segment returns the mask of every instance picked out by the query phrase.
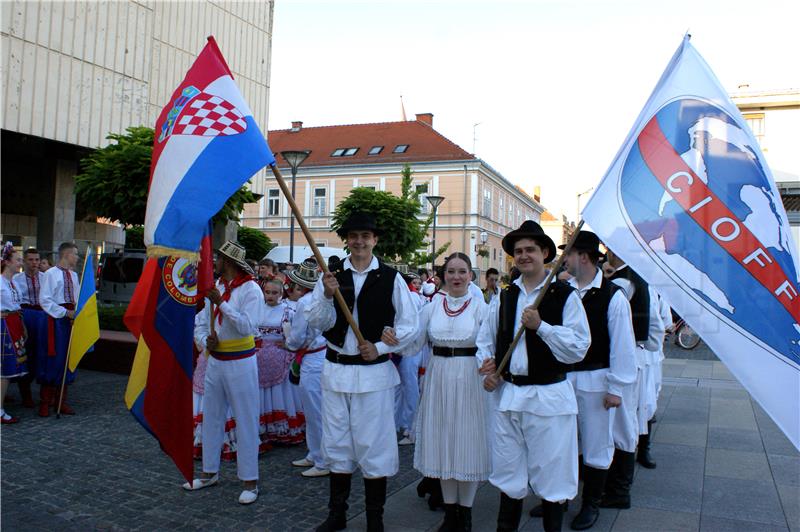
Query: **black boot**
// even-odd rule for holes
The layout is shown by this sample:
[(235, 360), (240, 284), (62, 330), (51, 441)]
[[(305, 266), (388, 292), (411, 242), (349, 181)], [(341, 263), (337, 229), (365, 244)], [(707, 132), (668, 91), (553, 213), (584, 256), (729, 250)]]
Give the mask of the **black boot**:
[(384, 532), (383, 518), (384, 508), (386, 498), (387, 482), (386, 477), (372, 479), (364, 478), (365, 494), (365, 499), (367, 523), (367, 532)]
[(459, 506), (457, 508), (457, 530), (460, 532), (471, 532), (472, 528), (472, 518), (471, 507)]
[(652, 420), (647, 422), (648, 428), (648, 434), (642, 435), (639, 436), (637, 455), (637, 462), (644, 467), (648, 469), (655, 469), (657, 465), (653, 460), (650, 454), (650, 436), (652, 432)]
[(574, 530), (584, 530), (592, 527), (599, 516), (599, 506), (607, 474), (607, 470), (597, 469), (587, 466), (585, 468), (581, 510), (573, 520), (570, 527)]
[(329, 514), (326, 520), (316, 528), (316, 532), (331, 532), (345, 529), (347, 520), (346, 513), (348, 506), (347, 501), (349, 497), (351, 486), (351, 474), (332, 473), (330, 475), (330, 481)]
[(440, 527), (439, 527), (437, 532), (457, 532), (458, 528), (458, 514), (459, 508), (457, 504), (452, 504), (444, 503), (445, 512), (444, 521)]
[(435, 511), (441, 508), (444, 508), (443, 496), (439, 479), (431, 479), (430, 490), (430, 496), (428, 500), (428, 506), (431, 511)]
[(546, 532), (560, 532), (561, 530), (563, 518), (563, 506), (561, 503), (542, 500), (543, 514), (543, 527)]
[(419, 498), (423, 498), (427, 495), (431, 493), (432, 488), (431, 487), (431, 483), (434, 479), (427, 477), (423, 477), (417, 485), (416, 490)]
[(514, 499), (501, 492), (501, 496), (497, 524), (497, 532), (516, 532), (518, 529), (522, 511), (523, 499)]
[(616, 449), (614, 455), (613, 461), (605, 483), (605, 493), (601, 499), (600, 508), (611, 508), (626, 509), (630, 508), (630, 491), (633, 480), (634, 469), (635, 465), (635, 453)]

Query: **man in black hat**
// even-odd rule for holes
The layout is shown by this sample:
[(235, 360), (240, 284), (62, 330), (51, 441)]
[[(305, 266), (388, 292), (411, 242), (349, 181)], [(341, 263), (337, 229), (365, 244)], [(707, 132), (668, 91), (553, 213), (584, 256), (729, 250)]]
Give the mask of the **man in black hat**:
[[(498, 394), (493, 422), (492, 471), (489, 481), (501, 491), (497, 531), (513, 531), (518, 529), (524, 498), (530, 489), (543, 499), (544, 528), (548, 531), (560, 530), (563, 517), (562, 502), (577, 495), (578, 478), (577, 403), (573, 389), (566, 377), (570, 365), (582, 361), (590, 343), (589, 325), (578, 293), (564, 282), (553, 281), (537, 309), (529, 308), (542, 290), (547, 273), (544, 265), (555, 258), (555, 244), (536, 222), (526, 221), (518, 229), (507, 234), (502, 241), (503, 250), (512, 257), (522, 275), (493, 299), (478, 337), (478, 357), (482, 362), (481, 373), (486, 374), (484, 388)], [(519, 327), (525, 327), (525, 333), (512, 352), (509, 363), (499, 379), (494, 376), (495, 367), (500, 363)]]
[[(328, 346), (322, 374), (323, 453), (327, 459), (330, 470), (329, 517), (316, 529), (320, 531), (341, 530), (346, 527), (346, 513), (352, 474), (358, 465), (364, 477), (367, 524), (368, 531), (383, 531), (382, 517), (386, 494), (386, 477), (396, 474), (399, 464), (394, 418), (394, 388), (400, 383), (397, 371), (389, 359), (389, 352), (401, 352), (413, 339), (417, 331), (416, 306), (401, 275), (374, 256), (373, 251), (381, 232), (370, 215), (354, 212), (337, 231), (351, 253), (337, 271), (325, 274), (315, 287), (311, 301), (305, 313), (309, 326), (324, 331)], [(336, 288), (340, 290), (365, 340), (360, 345), (333, 297)], [(385, 328), (393, 328), (397, 344), (391, 347), (380, 340)]]
[(580, 231), (566, 258), (567, 271), (572, 277), (568, 282), (579, 294), (588, 318), (592, 341), (585, 358), (571, 367), (568, 377), (575, 391), (578, 403), (578, 428), (580, 436), (580, 451), (584, 466), (581, 510), (570, 525), (573, 530), (590, 529), (599, 517), (599, 505), (608, 471), (614, 455), (613, 418), (622, 403), (623, 390), (635, 382), (636, 376), (635, 347), (630, 308), (624, 293), (604, 277), (597, 264), (601, 255), (598, 236), (589, 231)]

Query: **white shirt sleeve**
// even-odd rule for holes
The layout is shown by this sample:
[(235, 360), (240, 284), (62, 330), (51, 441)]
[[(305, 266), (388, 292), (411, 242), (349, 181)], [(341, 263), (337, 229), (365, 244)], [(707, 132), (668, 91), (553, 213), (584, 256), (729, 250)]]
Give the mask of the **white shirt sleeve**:
[(478, 350), (476, 354), (477, 362), (479, 366), (486, 360), (495, 356), (497, 332), (499, 325), (499, 308), (500, 298), (498, 297), (492, 299), (482, 323), (477, 337), (476, 344)]
[(536, 332), (548, 346), (557, 360), (568, 365), (581, 361), (585, 356), (591, 342), (591, 338), (588, 321), (580, 297), (577, 292), (573, 290), (566, 300), (562, 315), (562, 326), (551, 325), (543, 321)]
[(334, 326), (336, 319), (335, 303), (333, 297), (329, 298), (325, 297), (322, 279), (320, 279), (313, 290), (311, 302), (304, 309), (305, 318), (310, 326), (323, 332), (328, 330)]
[(298, 301), (296, 310), (293, 314), (289, 333), (286, 337), (286, 348), (292, 351), (295, 351), (308, 346), (311, 341), (316, 337), (316, 333), (312, 338), (310, 333), (315, 332), (309, 326), (305, 310), (307, 303), (311, 301), (308, 297)]
[(205, 301), (205, 306), (202, 311), (196, 314), (195, 318), (194, 333), (194, 338), (197, 348), (202, 352), (206, 347), (206, 340), (210, 333), (209, 322), (211, 303), (207, 298)]
[(647, 288), (650, 296), (648, 338), (644, 346), (647, 351), (658, 351), (664, 338), (664, 326), (659, 311), (659, 299), (657, 293), (650, 287)]
[(608, 325), (610, 341), (609, 369), (606, 376), (608, 393), (621, 396), (623, 387), (635, 382), (637, 373), (635, 354), (636, 347), (632, 323), (630, 306), (623, 291), (619, 290), (611, 297), (608, 309)]
[(53, 275), (43, 275), (42, 284), (40, 294), (40, 303), (44, 311), (50, 316), (56, 319), (64, 318), (67, 314), (67, 310), (57, 302), (56, 293), (58, 289), (57, 283)]
[(659, 295), (659, 312), (662, 322), (665, 331), (672, 328), (674, 324), (673, 321), (671, 309), (667, 301), (663, 296)]
[(390, 346), (380, 341), (375, 344), (377, 350), (380, 355), (392, 352), (402, 353), (414, 339), (418, 329), (418, 313), (417, 306), (411, 298), (411, 292), (399, 272), (395, 277), (392, 295), (392, 301), (395, 311), (394, 331), (398, 341), (398, 345), (394, 346)]
[(427, 330), (428, 330), (427, 325), (429, 323), (433, 305), (426, 305), (419, 310), (417, 314), (418, 320), (418, 331), (412, 340), (401, 354), (412, 356), (421, 351), (423, 347), (428, 341)]
[(250, 336), (255, 334), (257, 325), (257, 320), (260, 316), (260, 305), (265, 304), (261, 290), (255, 282), (248, 282), (237, 289), (237, 293), (232, 294), (232, 297), (236, 295), (239, 303), (235, 306), (226, 301), (222, 302), (219, 306), (225, 320), (230, 320), (229, 323), (233, 325), (234, 330), (242, 337)]

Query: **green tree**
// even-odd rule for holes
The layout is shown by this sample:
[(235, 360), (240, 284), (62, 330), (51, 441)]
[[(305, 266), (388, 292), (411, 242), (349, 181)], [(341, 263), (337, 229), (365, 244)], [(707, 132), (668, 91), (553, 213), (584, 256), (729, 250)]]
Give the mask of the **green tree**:
[(239, 226), (237, 232), (237, 240), (246, 250), (246, 258), (258, 261), (262, 259), (272, 248), (273, 244), (267, 235), (261, 231), (253, 228), (243, 226)]
[[(81, 161), (81, 173), (75, 177), (76, 194), (86, 209), (95, 215), (118, 221), (124, 225), (140, 225), (144, 223), (148, 191), (154, 135), (153, 128), (140, 126), (127, 128), (127, 134), (108, 134), (107, 139), (114, 142), (103, 148), (97, 149)], [(243, 209), (244, 204), (256, 201), (255, 197), (245, 186), (232, 195), (214, 218), (214, 222), (224, 223), (230, 220), (238, 221), (238, 215)]]
[(144, 225), (133, 225), (125, 228), (125, 248), (130, 249), (145, 249), (144, 238)]
[(375, 253), (388, 261), (409, 262), (419, 248), (425, 246), (425, 222), (418, 219), (420, 212), (419, 201), (406, 197), (398, 197), (388, 192), (359, 187), (352, 190), (349, 196), (342, 201), (334, 212), (332, 227), (336, 231), (353, 212), (364, 212), (374, 216), (378, 225), (384, 232), (383, 238), (379, 238)]

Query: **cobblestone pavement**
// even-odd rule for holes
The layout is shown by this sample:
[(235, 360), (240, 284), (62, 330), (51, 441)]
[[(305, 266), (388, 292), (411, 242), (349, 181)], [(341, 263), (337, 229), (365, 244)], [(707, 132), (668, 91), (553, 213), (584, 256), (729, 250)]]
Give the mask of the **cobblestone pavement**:
[[(272, 530), (310, 530), (326, 517), (328, 479), (304, 479), (288, 462), (304, 455), (304, 447), (276, 448), (261, 457), (261, 495), (255, 504), (245, 507), (236, 503), (240, 488), (233, 464), (223, 463), (221, 485), (191, 494), (181, 490), (182, 477), (151, 436), (142, 429), (124, 408), (123, 397), (127, 377), (83, 370), (70, 395), (78, 415), (43, 419), (16, 404), (8, 407), (23, 419), (18, 425), (2, 427), (1, 519), (4, 530)], [(670, 350), (664, 365), (664, 383), (653, 438), (653, 454), (659, 465), (656, 470), (637, 469), (630, 511), (603, 511), (594, 531), (692, 530), (800, 530), (800, 455), (719, 361), (677, 358), (684, 350)], [(400, 447), (400, 474), (390, 479), (386, 515), (387, 530), (437, 530), (443, 513), (430, 511), (413, 489), (419, 476), (411, 466), (413, 447)], [(485, 483), (478, 492), (474, 513), (474, 531), (494, 530), (499, 495), (495, 488)], [(349, 530), (364, 529), (363, 482), (354, 477)], [(541, 530), (539, 521), (524, 517), (522, 530)], [(571, 505), (569, 520), (578, 508), (577, 501)]]

